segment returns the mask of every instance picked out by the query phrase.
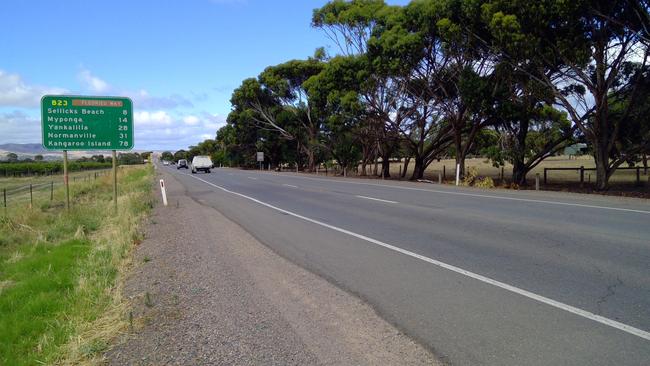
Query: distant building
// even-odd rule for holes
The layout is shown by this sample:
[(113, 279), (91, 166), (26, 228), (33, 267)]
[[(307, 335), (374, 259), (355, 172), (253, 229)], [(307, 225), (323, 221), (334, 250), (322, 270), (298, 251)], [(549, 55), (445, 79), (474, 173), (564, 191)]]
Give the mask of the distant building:
[(578, 143), (571, 145), (564, 148), (564, 150), (563, 155), (570, 156), (576, 156), (583, 155), (585, 152), (587, 148), (587, 144), (585, 143)]

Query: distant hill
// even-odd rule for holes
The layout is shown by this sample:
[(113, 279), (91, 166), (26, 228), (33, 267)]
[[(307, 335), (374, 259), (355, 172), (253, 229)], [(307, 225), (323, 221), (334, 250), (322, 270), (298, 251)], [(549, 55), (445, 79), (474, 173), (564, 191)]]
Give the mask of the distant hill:
[[(35, 155), (43, 155), (44, 160), (62, 160), (62, 151), (50, 151), (43, 148), (41, 144), (37, 143), (15, 144), (17, 143), (7, 143), (5, 144), (0, 144), (0, 161), (6, 161), (6, 155), (9, 153), (14, 153), (18, 155), (18, 159), (21, 160), (29, 158), (33, 159)], [(77, 159), (84, 156), (89, 157), (93, 155), (103, 155), (110, 158), (111, 152), (110, 150), (104, 151), (73, 151), (69, 151), (69, 159)], [(131, 153), (138, 152), (143, 152), (148, 150), (130, 150)]]
[(43, 154), (49, 152), (44, 149), (40, 143), (30, 143), (22, 144), (8, 143), (6, 144), (0, 144), (0, 150), (3, 150), (16, 153), (29, 154)]

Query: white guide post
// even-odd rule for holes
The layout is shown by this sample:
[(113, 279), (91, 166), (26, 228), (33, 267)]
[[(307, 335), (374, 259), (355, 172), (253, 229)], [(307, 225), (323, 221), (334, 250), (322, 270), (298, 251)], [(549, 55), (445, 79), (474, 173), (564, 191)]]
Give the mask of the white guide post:
[(163, 202), (164, 206), (167, 206), (168, 204), (166, 195), (166, 191), (163, 179), (160, 179), (160, 185), (162, 197)]

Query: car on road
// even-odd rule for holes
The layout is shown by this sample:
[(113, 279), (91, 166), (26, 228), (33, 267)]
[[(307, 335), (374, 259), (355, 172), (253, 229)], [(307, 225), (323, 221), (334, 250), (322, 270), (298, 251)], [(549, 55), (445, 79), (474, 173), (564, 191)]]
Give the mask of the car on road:
[(169, 161), (165, 160), (164, 162), (163, 160), (163, 165), (166, 166), (170, 165), (169, 164)]
[(183, 159), (179, 159), (177, 165), (177, 170), (183, 168), (188, 169), (188, 167), (187, 160)]
[(214, 164), (209, 156), (202, 156), (201, 155), (193, 157), (191, 165), (191, 171), (193, 175), (199, 171), (203, 171), (206, 173), (210, 173), (210, 170)]

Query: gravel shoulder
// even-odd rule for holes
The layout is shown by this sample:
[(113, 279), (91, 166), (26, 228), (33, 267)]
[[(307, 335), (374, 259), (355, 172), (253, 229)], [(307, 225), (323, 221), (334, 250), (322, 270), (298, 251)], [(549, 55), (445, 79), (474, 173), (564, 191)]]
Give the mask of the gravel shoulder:
[(125, 285), (125, 295), (132, 302), (134, 330), (120, 339), (106, 355), (107, 363), (115, 365), (344, 365), (440, 365), (435, 356), (382, 319), (364, 302), (315, 275), (277, 255), (215, 209), (201, 205), (188, 196), (179, 182), (171, 175), (159, 170), (160, 177), (165, 179), (170, 206), (157, 205), (146, 231), (146, 238), (135, 251), (135, 265)]

